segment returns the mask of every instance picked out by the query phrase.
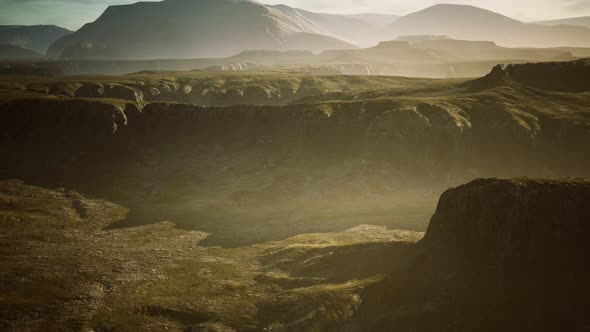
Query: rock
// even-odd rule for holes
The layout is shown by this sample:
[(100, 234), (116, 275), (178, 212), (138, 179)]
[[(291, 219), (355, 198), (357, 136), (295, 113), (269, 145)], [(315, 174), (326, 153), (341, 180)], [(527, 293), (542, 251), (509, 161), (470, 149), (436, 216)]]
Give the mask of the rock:
[(521, 84), (545, 90), (577, 93), (590, 91), (590, 81), (588, 78), (590, 75), (590, 58), (586, 58), (573, 61), (563, 62), (551, 62), (535, 63), (500, 65), (495, 66), (491, 72), (483, 78), (473, 81), (473, 86), (479, 88), (488, 88), (515, 83)]
[[(478, 166), (487, 164), (490, 169), (501, 169), (503, 161), (497, 159), (496, 156), (502, 155), (511, 160), (515, 168), (521, 167), (532, 159), (537, 150), (537, 137), (541, 131), (537, 117), (506, 103), (493, 103), (481, 102), (473, 105), (469, 118), (472, 125), (469, 135), (470, 150), (476, 152), (471, 158)], [(485, 155), (479, 152), (484, 150), (488, 152)]]
[(138, 89), (120, 84), (109, 84), (105, 86), (104, 98), (121, 99), (131, 101), (139, 103), (143, 103), (143, 93)]
[[(467, 331), (520, 331), (524, 330), (547, 331), (561, 330), (578, 331), (590, 325), (590, 317), (586, 314), (589, 306), (590, 272), (585, 263), (590, 254), (590, 181), (582, 179), (552, 180), (518, 179), (481, 179), (447, 191), (442, 195), (425, 237), (419, 243), (403, 273), (392, 274), (382, 283), (366, 293), (362, 318), (356, 324), (364, 325), (361, 330), (400, 330), (425, 331), (440, 330)], [(378, 316), (386, 313), (390, 316)]]
[(368, 139), (385, 140), (392, 145), (393, 149), (405, 149), (405, 147), (412, 148), (407, 145), (415, 146), (417, 142), (423, 141), (427, 135), (431, 125), (429, 120), (417, 111), (416, 107), (412, 106), (407, 106), (387, 111), (376, 117), (368, 127), (366, 135)]
[(102, 85), (104, 84), (97, 83), (93, 83), (95, 84), (85, 84), (80, 87), (76, 90), (74, 95), (75, 97), (88, 98), (102, 98), (104, 94), (106, 88)]
[[(524, 260), (534, 260), (545, 261), (544, 265), (568, 261), (590, 249), (584, 242), (586, 237), (590, 237), (590, 209), (587, 205), (590, 200), (590, 181), (573, 179), (564, 181), (517, 179), (510, 180), (491, 179), (475, 181), (463, 186), (449, 190), (442, 195), (438, 207), (422, 244), (441, 254), (448, 249), (475, 260), (478, 264), (487, 259), (493, 259), (498, 265), (506, 265), (510, 259), (519, 259), (524, 266), (533, 263)], [(575, 252), (581, 248), (583, 252)]]
[[(115, 84), (111, 83), (107, 84), (95, 83), (85, 83), (76, 90), (74, 94), (75, 97), (84, 98), (101, 98), (118, 99), (142, 103), (144, 100), (144, 95), (142, 91), (136, 88), (127, 86), (122, 84)], [(148, 88), (148, 90), (152, 96), (158, 95), (160, 91)]]

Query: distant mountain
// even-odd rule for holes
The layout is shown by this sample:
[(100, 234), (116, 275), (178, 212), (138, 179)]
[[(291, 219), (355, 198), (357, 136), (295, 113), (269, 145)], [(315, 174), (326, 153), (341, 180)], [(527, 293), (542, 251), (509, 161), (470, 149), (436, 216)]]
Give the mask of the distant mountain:
[(71, 34), (72, 31), (53, 25), (36, 25), (30, 26), (8, 25), (0, 25), (0, 44), (5, 45), (14, 45), (29, 49), (41, 54), (45, 54), (49, 46), (54, 42), (64, 36)]
[(354, 18), (369, 22), (374, 25), (377, 25), (383, 27), (387, 26), (391, 24), (400, 17), (399, 15), (387, 14), (365, 13), (346, 15), (348, 17)]
[(139, 59), (217, 57), (233, 55), (245, 50), (263, 49), (270, 50), (303, 50), (318, 51), (337, 48), (356, 48), (353, 44), (323, 34), (320, 28), (303, 19), (296, 19), (271, 6), (266, 6), (250, 0), (167, 0), (160, 2), (141, 2), (129, 5), (111, 6), (94, 22), (87, 24), (75, 33), (59, 40), (51, 46), (48, 54), (52, 57), (99, 59)]
[(41, 54), (18, 45), (0, 45), (0, 59), (8, 59), (29, 58), (33, 58), (42, 57), (43, 55)]
[(590, 28), (590, 16), (585, 16), (587, 17), (579, 17), (562, 19), (546, 21), (538, 22), (536, 23), (539, 24), (552, 26), (559, 25), (565, 25), (580, 26)]
[[(590, 55), (590, 48), (506, 48), (489, 41), (474, 41), (456, 40), (443, 36), (416, 36), (402, 36), (397, 40), (380, 42), (377, 46), (359, 49), (342, 49), (328, 50), (318, 53), (307, 51), (250, 50), (229, 57), (217, 58), (170, 59), (101, 61), (34, 61), (33, 66), (44, 69), (41, 74), (49, 73), (54, 75), (125, 74), (146, 71), (184, 71), (197, 70), (238, 71), (281, 67), (300, 68), (315, 72), (334, 72), (349, 75), (385, 75), (415, 77), (448, 78), (463, 77), (480, 77), (487, 74), (498, 64), (556, 61), (569, 61)], [(2, 61), (0, 67), (10, 67), (9, 73), (14, 73), (19, 71), (30, 72), (30, 68), (22, 65), (21, 61)]]
[(383, 28), (394, 22), (400, 16), (381, 14), (366, 14), (344, 15), (320, 13), (316, 13), (283, 5), (270, 6), (304, 26), (309, 26), (314, 28), (320, 33), (333, 36), (335, 37), (363, 47), (376, 45), (379, 41), (390, 39), (391, 35), (389, 31)]
[[(502, 47), (491, 41), (480, 41), (456, 40), (446, 36), (401, 36), (396, 40), (401, 41), (408, 41), (413, 48), (433, 52), (438, 52), (439, 56), (449, 62), (466, 61), (489, 61), (493, 60), (500, 61), (512, 60), (535, 61), (570, 61), (576, 58), (569, 50), (532, 48), (512, 48)], [(582, 49), (587, 51), (589, 49)]]
[(397, 19), (391, 26), (391, 32), (395, 35), (446, 35), (456, 39), (473, 40), (486, 40), (493, 41), (502, 46), (519, 47), (531, 47), (590, 46), (590, 29), (582, 27), (568, 26), (548, 26), (537, 24), (524, 23), (491, 11), (467, 5), (461, 5), (439, 4)]

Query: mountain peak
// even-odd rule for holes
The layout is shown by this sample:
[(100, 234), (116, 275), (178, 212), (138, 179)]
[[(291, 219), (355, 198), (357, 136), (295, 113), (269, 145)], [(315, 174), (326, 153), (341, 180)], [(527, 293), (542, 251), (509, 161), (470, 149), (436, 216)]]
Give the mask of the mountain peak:
[(590, 35), (586, 28), (567, 26), (555, 26), (551, 27), (525, 23), (489, 10), (469, 5), (451, 4), (438, 4), (423, 10), (401, 17), (391, 25), (393, 31), (397, 36), (406, 35), (446, 35), (456, 39), (469, 40), (473, 41), (478, 40), (495, 41), (499, 46), (510, 47), (555, 47), (568, 46), (585, 47), (590, 46)]
[(515, 20), (507, 17), (503, 15), (487, 9), (470, 5), (458, 4), (446, 4), (437, 4), (417, 12), (416, 12), (407, 16), (418, 15), (422, 15), (426, 14), (428, 15), (463, 16), (470, 16), (474, 18), (483, 17), (491, 18), (493, 17), (498, 18), (502, 18), (508, 20), (518, 22)]
[(111, 6), (94, 23), (89, 23), (72, 35), (58, 41), (51, 47), (49, 57), (97, 59), (144, 59), (222, 57), (232, 56), (244, 50), (308, 50), (316, 52), (338, 48), (354, 48), (355, 46), (331, 35), (325, 33), (306, 21), (298, 20), (273, 8), (252, 0), (167, 0), (160, 2), (143, 2), (127, 5)]

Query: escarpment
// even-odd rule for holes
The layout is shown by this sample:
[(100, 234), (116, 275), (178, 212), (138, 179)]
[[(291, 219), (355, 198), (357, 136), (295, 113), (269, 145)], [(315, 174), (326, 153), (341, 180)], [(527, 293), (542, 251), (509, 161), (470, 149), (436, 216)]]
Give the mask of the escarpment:
[(535, 264), (547, 259), (551, 263), (573, 263), (572, 259), (587, 252), (571, 252), (565, 255), (567, 250), (590, 249), (583, 245), (590, 231), (590, 209), (586, 206), (590, 199), (590, 181), (582, 179), (554, 180), (543, 180), (518, 178), (510, 180), (492, 179), (474, 181), (466, 185), (451, 189), (443, 194), (422, 244), (426, 248), (431, 248), (441, 255), (457, 254), (471, 263), (480, 264), (483, 260), (490, 259), (503, 266), (511, 260), (516, 259), (537, 268), (546, 268)]
[(358, 330), (372, 330), (411, 329), (415, 331), (429, 331), (443, 327), (454, 330), (507, 331), (525, 330), (548, 331), (564, 329), (572, 331), (583, 330), (589, 323), (586, 313), (590, 307), (588, 279), (590, 271), (584, 263), (590, 253), (587, 239), (590, 234), (590, 181), (581, 179), (551, 180), (520, 179), (481, 179), (449, 190), (442, 195), (425, 237), (418, 244), (404, 270), (388, 276), (381, 284), (374, 287), (366, 293), (364, 306), (355, 323)]
[(577, 93), (590, 91), (590, 58), (584, 58), (578, 60), (567, 62), (549, 62), (524, 64), (498, 65), (493, 68), (492, 72), (478, 81), (478, 84), (484, 86), (490, 86), (503, 84), (512, 81), (528, 86), (546, 90)]
[[(170, 220), (216, 234), (206, 239), (212, 244), (260, 241), (291, 236), (300, 232), (338, 231), (362, 221), (423, 232), (438, 195), (446, 188), (478, 177), (505, 176), (587, 176), (590, 168), (590, 106), (584, 93), (562, 93), (533, 89), (511, 82), (496, 86), (473, 90), (474, 81), (448, 81), (377, 77), (261, 73), (213, 75), (192, 73), (173, 78), (151, 74), (145, 76), (103, 77), (94, 82), (84, 79), (41, 79), (7, 82), (0, 84), (0, 148), (4, 157), (0, 161), (1, 177), (21, 179), (36, 185), (76, 188), (86, 194), (108, 198), (131, 208), (127, 223), (145, 223)], [(227, 104), (210, 100), (203, 104), (184, 102), (202, 94), (207, 86)], [(268, 223), (264, 233), (248, 226), (249, 222)], [(278, 220), (295, 222), (302, 230), (284, 228)], [(241, 104), (250, 97), (258, 100), (257, 104)], [(388, 216), (397, 212), (400, 218), (393, 220)], [(265, 91), (274, 91), (270, 100)], [(238, 222), (243, 228), (233, 227)]]
[[(6, 152), (17, 154), (44, 146), (45, 151), (88, 151), (89, 146), (97, 147), (97, 152), (134, 150), (138, 155), (143, 150), (159, 147), (167, 149), (166, 145), (172, 142), (178, 154), (192, 144), (205, 144), (211, 147), (216, 144), (243, 150), (264, 147), (304, 152), (312, 155), (318, 152), (338, 158), (354, 158), (392, 162), (401, 170), (409, 171), (415, 168), (417, 175), (432, 172), (437, 176), (471, 169), (482, 175), (503, 171), (517, 176), (520, 168), (557, 175), (576, 175), (576, 171), (588, 164), (589, 158), (584, 149), (590, 141), (590, 125), (541, 114), (530, 113), (507, 102), (490, 103), (478, 101), (458, 106), (452, 102), (432, 102), (400, 103), (396, 101), (343, 103), (333, 102), (318, 104), (296, 104), (284, 106), (255, 106), (251, 105), (216, 107), (157, 102), (144, 105), (124, 100), (117, 101), (77, 98), (32, 98), (6, 101), (0, 105), (4, 136), (3, 145)], [(121, 93), (140, 98), (136, 91), (121, 89)], [(98, 85), (86, 94), (103, 91)], [(102, 159), (104, 155), (91, 153), (90, 158)], [(571, 163), (563, 164), (558, 161), (560, 156)], [(35, 158), (36, 154), (30, 152), (29, 157)]]

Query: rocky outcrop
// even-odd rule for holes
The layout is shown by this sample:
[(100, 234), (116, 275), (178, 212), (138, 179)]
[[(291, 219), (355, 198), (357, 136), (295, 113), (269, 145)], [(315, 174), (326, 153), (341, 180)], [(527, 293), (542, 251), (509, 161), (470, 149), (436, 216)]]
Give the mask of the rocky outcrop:
[(74, 94), (75, 97), (90, 98), (103, 98), (125, 100), (140, 103), (144, 101), (143, 92), (138, 89), (120, 84), (109, 84), (92, 83), (88, 84), (84, 84), (77, 89)]
[(590, 59), (580, 59), (575, 61), (565, 62), (551, 62), (522, 64), (500, 65), (495, 66), (491, 72), (486, 76), (478, 80), (474, 81), (475, 86), (487, 88), (508, 84), (512, 82), (544, 90), (575, 93), (586, 92), (590, 91)]
[[(573, 257), (581, 257), (590, 251), (567, 251), (572, 250), (590, 250), (590, 246), (583, 245), (590, 234), (590, 208), (586, 206), (590, 199), (590, 181), (582, 179), (552, 180), (518, 178), (509, 180), (497, 179), (481, 179), (447, 191), (442, 195), (428, 230), (420, 245), (440, 257), (447, 257), (448, 262), (452, 260), (451, 255), (457, 255), (470, 264), (486, 264), (488, 260), (499, 266), (513, 266), (517, 268), (535, 268), (546, 269), (548, 264), (573, 263)], [(535, 265), (544, 261), (543, 266)]]
[(214, 84), (193, 79), (180, 79), (173, 81), (156, 79), (154, 80), (134, 80), (130, 82), (104, 82), (100, 83), (94, 82), (74, 82), (70, 81), (47, 84), (40, 90), (38, 84), (27, 84), (27, 90), (35, 93), (52, 94), (79, 98), (112, 99), (131, 101), (138, 103), (149, 102), (175, 102), (211, 106), (242, 105), (284, 105), (317, 92), (319, 84), (307, 84), (308, 91), (301, 90), (302, 85), (299, 79), (293, 80), (264, 81), (254, 84), (235, 82), (227, 82)]
[(472, 125), (466, 113), (453, 105), (442, 103), (420, 103), (416, 105), (395, 107), (380, 114), (373, 119), (367, 128), (365, 136), (367, 150), (374, 151), (377, 156), (388, 159), (395, 159), (409, 167), (419, 167), (425, 170), (444, 169), (448, 171), (451, 164), (462, 159), (468, 154), (469, 137)]
[(397, 330), (430, 331), (434, 330), (463, 331), (473, 330), (482, 331), (522, 331), (583, 330), (590, 322), (586, 313), (590, 305), (588, 280), (590, 271), (584, 263), (590, 253), (587, 239), (590, 235), (590, 181), (581, 179), (551, 180), (514, 179), (510, 180), (488, 179), (480, 180), (449, 190), (442, 195), (425, 237), (420, 241), (406, 270), (390, 276), (366, 295), (366, 308), (362, 310), (367, 316), (359, 315), (361, 330)]

